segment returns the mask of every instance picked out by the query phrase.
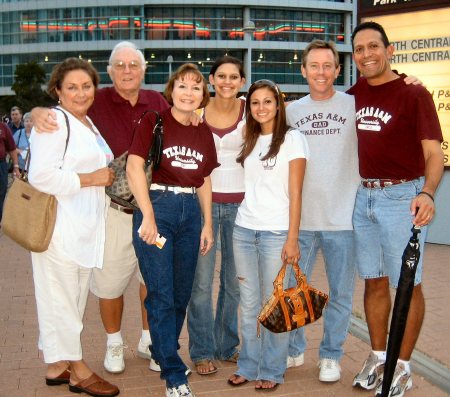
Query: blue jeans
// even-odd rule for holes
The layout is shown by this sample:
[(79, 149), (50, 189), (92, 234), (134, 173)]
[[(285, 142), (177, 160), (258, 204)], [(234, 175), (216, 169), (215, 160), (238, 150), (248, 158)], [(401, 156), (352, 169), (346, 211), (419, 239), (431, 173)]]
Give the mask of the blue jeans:
[[(240, 291), (241, 349), (238, 361), (236, 374), (242, 376), (248, 380), (267, 380), (283, 384), (286, 367), (286, 359), (288, 351), (289, 333), (273, 333), (261, 326), (260, 330), (261, 336), (257, 337), (257, 317), (263, 305), (273, 292), (273, 283), (282, 265), (281, 252), (287, 237), (287, 231), (260, 231), (247, 229), (236, 225), (233, 234), (233, 246)], [(285, 281), (287, 287), (288, 281), (286, 276)]]
[[(302, 255), (299, 263), (309, 282), (316, 260), (317, 253), (320, 247), (324, 257), (325, 267), (329, 288), (329, 302), (324, 314), (324, 333), (319, 350), (320, 359), (327, 358), (339, 361), (343, 354), (343, 345), (347, 335), (352, 309), (352, 300), (354, 288), (355, 267), (354, 254), (354, 235), (352, 230), (340, 231), (301, 231), (299, 237)], [(289, 355), (294, 357), (305, 352), (306, 344), (303, 327), (290, 333)], [(290, 286), (296, 285), (295, 276), (291, 271)]]
[(8, 178), (8, 165), (6, 161), (4, 160), (0, 160), (0, 220), (1, 222), (3, 210), (3, 206), (7, 190)]
[[(353, 217), (355, 233), (356, 261), (361, 279), (368, 279), (389, 276), (390, 287), (397, 288), (402, 261), (402, 254), (411, 236), (412, 218), (410, 211), (411, 200), (421, 191), (424, 183), (424, 177), (404, 183), (395, 185), (381, 189), (370, 189), (360, 186), (357, 193), (356, 202)], [(421, 282), (423, 253), (427, 227), (422, 227), (419, 236), (421, 254), (415, 277), (415, 286)]]
[(141, 224), (143, 217), (141, 211), (135, 211), (133, 217), (133, 241), (141, 272), (147, 288), (147, 295), (145, 302), (152, 340), (152, 355), (161, 367), (161, 378), (166, 380), (167, 387), (175, 387), (188, 382), (185, 373), (187, 368), (180, 357), (177, 351), (180, 347), (178, 341), (184, 321), (193, 283), (200, 241), (201, 225), (201, 214), (197, 196), (193, 194), (167, 192), (161, 191), (150, 191), (150, 196), (159, 233), (167, 239), (164, 246), (161, 250), (155, 245), (147, 245), (138, 235), (137, 230)]
[[(225, 204), (213, 203), (212, 211), (215, 243), (210, 251), (204, 256), (199, 255), (191, 297), (188, 308), (189, 353), (191, 358), (194, 363), (204, 359), (214, 359), (225, 360), (236, 354), (239, 343), (237, 310), (239, 303), (239, 285), (237, 279), (233, 252), (232, 239), (235, 218), (239, 204)], [(217, 237), (220, 229), (221, 247), (221, 255), (220, 286), (217, 302), (215, 320), (213, 312), (212, 294), (215, 269), (217, 242)]]

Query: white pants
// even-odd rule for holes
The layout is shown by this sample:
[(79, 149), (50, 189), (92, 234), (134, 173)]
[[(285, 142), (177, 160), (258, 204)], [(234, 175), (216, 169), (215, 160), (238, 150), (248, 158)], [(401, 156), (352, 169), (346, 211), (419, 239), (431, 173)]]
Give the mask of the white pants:
[(57, 252), (52, 242), (48, 250), (42, 253), (31, 253), (40, 336), (39, 341), (39, 348), (43, 351), (45, 363), (54, 363), (62, 360), (75, 361), (82, 359), (81, 334), (83, 327), (83, 317), (89, 290), (89, 282), (92, 269), (79, 266)]

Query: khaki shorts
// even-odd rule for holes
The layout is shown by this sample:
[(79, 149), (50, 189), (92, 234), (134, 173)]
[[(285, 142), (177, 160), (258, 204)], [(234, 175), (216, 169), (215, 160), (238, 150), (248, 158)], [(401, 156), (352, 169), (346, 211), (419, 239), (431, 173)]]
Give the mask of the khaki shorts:
[(144, 281), (140, 273), (137, 260), (132, 242), (132, 215), (121, 212), (116, 209), (109, 207), (106, 222), (106, 231), (104, 260), (102, 269), (93, 269), (90, 289), (97, 297), (107, 299), (113, 299), (122, 296), (130, 281), (135, 272), (140, 283), (144, 284)]

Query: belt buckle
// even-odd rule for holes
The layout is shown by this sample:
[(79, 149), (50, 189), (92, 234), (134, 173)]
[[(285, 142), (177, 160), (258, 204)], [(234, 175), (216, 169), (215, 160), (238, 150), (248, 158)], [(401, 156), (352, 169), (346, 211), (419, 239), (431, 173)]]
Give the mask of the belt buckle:
[(174, 194), (179, 194), (181, 191), (179, 187), (178, 186), (174, 186), (173, 189)]

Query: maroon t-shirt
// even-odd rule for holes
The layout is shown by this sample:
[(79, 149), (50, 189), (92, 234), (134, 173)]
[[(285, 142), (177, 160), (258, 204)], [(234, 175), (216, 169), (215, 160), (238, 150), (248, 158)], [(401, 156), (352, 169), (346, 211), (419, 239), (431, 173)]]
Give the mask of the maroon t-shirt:
[(113, 87), (105, 87), (97, 90), (94, 102), (89, 110), (88, 114), (106, 141), (116, 157), (127, 151), (130, 146), (132, 141), (134, 128), (143, 113), (147, 110), (155, 110), (160, 112), (168, 108), (169, 105), (161, 94), (152, 90), (140, 90), (138, 101), (133, 107), (129, 101), (120, 96)]
[[(162, 184), (186, 187), (201, 187), (204, 182), (204, 178), (210, 175), (213, 169), (220, 165), (217, 161), (216, 151), (212, 134), (208, 127), (202, 123), (197, 126), (184, 126), (173, 118), (170, 108), (161, 113), (164, 133), (163, 140), (163, 154), (159, 169), (152, 174), (152, 182)], [(153, 127), (155, 123), (155, 116), (152, 112), (143, 117), (142, 122), (136, 127), (133, 140), (129, 150), (129, 154), (134, 154), (146, 159), (153, 140)]]
[(12, 135), (11, 131), (7, 125), (5, 124), (7, 123), (0, 122), (0, 160), (4, 160), (6, 156), (7, 153), (12, 151), (16, 149), (16, 145)]
[(361, 79), (347, 92), (355, 96), (356, 112), (356, 125), (358, 137), (359, 167), (361, 178), (392, 179), (414, 179), (424, 175), (425, 164), (421, 142), (425, 139), (442, 141), (442, 134), (436, 110), (431, 95), (423, 86), (413, 85), (406, 85), (404, 81), (405, 75), (402, 75), (397, 79), (381, 85), (373, 86), (369, 85), (366, 79)]

